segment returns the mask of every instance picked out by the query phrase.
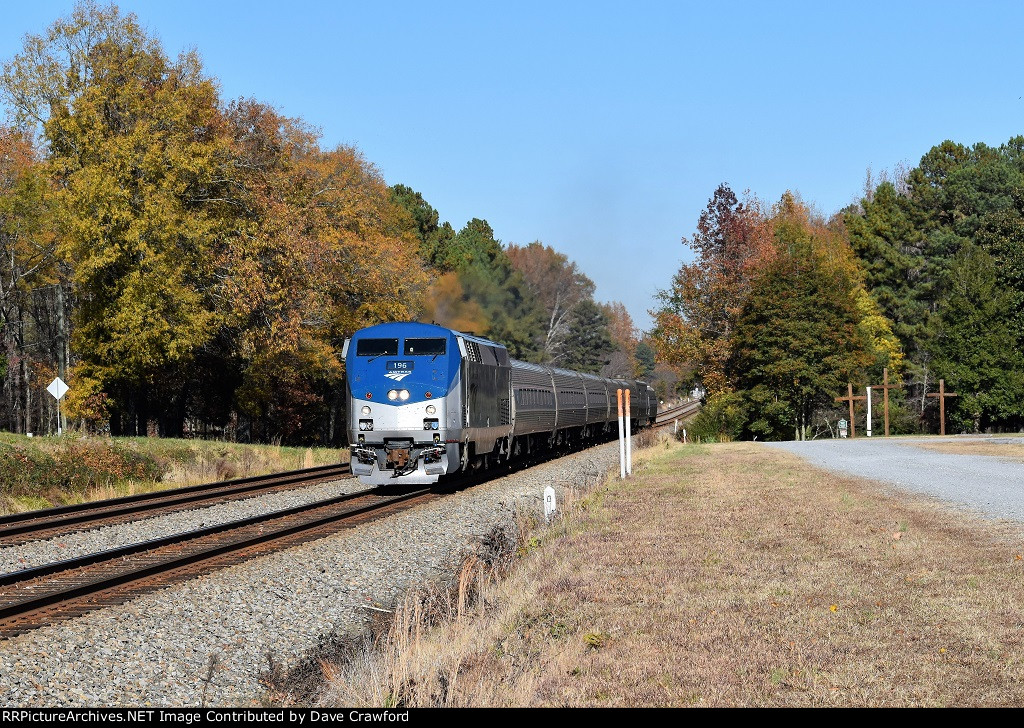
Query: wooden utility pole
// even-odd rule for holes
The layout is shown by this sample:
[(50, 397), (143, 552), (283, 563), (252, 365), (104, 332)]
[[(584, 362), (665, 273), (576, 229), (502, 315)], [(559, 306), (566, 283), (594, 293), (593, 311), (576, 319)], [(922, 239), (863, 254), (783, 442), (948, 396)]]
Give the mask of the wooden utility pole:
[(851, 438), (855, 438), (854, 409), (854, 404), (855, 400), (866, 400), (866, 395), (854, 396), (852, 384), (848, 382), (848, 395), (845, 397), (836, 397), (835, 401), (849, 401), (850, 428)]
[(885, 436), (888, 437), (890, 433), (889, 420), (889, 399), (888, 390), (891, 388), (897, 388), (903, 385), (899, 383), (895, 384), (889, 384), (888, 379), (888, 368), (883, 368), (883, 385), (872, 385), (871, 389), (883, 389), (884, 415), (884, 422)]
[(945, 392), (944, 383), (944, 379), (940, 379), (939, 388), (939, 392), (935, 393), (927, 394), (928, 397), (935, 397), (939, 398), (940, 410), (940, 435), (945, 435), (945, 398), (958, 396), (958, 393), (953, 393)]

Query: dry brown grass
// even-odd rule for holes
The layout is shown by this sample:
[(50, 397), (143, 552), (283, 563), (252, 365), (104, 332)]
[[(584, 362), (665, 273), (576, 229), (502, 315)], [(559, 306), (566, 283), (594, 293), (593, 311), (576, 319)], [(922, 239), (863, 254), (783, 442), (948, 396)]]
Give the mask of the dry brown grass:
[[(128, 479), (91, 488), (81, 495), (65, 498), (66, 503), (88, 502), (183, 487), (299, 469), (348, 461), (350, 456), (347, 450), (320, 448), (315, 449), (292, 447), (285, 448), (277, 445), (245, 445), (233, 444), (229, 446), (200, 442), (195, 446), (195, 457), (191, 460), (170, 460), (168, 472), (158, 481)], [(48, 503), (34, 507), (50, 507)]]
[(610, 481), (580, 502), (575, 512), (549, 531), (527, 535), (528, 552), (510, 578), (495, 583), (482, 576), (462, 576), (483, 592), (475, 608), (466, 608), (456, 596), (443, 623), (429, 630), (412, 602), (399, 610), (395, 629), (381, 652), (364, 652), (346, 665), (327, 666), (334, 679), (319, 702), (347, 705), (474, 706), (1010, 706), (1024, 704), (1024, 582), (1024, 546), (1019, 529), (973, 521), (925, 501), (891, 497), (869, 483), (822, 473), (792, 455), (751, 444), (691, 446), (667, 444), (637, 454), (633, 481)]
[(917, 442), (907, 443), (919, 448), (946, 453), (957, 454), (982, 455), (1006, 458), (1018, 462), (1024, 462), (1024, 445), (1019, 444), (994, 442), (982, 439), (974, 439), (970, 440), (938, 440), (934, 442)]
[(172, 460), (169, 471), (161, 482), (178, 487), (305, 468), (349, 461), (349, 452), (343, 449), (287, 447), (276, 445), (251, 445), (198, 443), (191, 458)]

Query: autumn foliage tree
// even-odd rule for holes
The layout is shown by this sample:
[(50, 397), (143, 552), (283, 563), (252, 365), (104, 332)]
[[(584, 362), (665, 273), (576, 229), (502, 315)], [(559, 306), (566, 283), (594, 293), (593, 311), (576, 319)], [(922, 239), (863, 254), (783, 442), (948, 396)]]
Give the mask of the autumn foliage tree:
[(56, 287), (55, 242), (50, 187), (31, 141), (22, 133), (10, 128), (0, 128), (0, 276), (0, 332), (3, 344), (3, 423), (8, 429), (24, 431), (30, 427), (30, 413), (46, 402), (38, 395), (44, 385), (41, 368), (52, 362), (48, 369), (57, 370), (56, 362), (65, 361), (66, 343), (60, 339), (60, 327), (53, 331), (53, 305), (61, 298), (52, 294)]
[(523, 275), (514, 265), (508, 253), (486, 220), (473, 217), (456, 234), (448, 223), (437, 225), (438, 215), (420, 194), (401, 184), (392, 188), (392, 199), (403, 208), (407, 219), (414, 223), (421, 255), (430, 272), (431, 283), (425, 297), (424, 320), (489, 337), (506, 345), (513, 357), (531, 361), (543, 360), (541, 351), (544, 310)]
[(39, 140), (51, 211), (41, 217), (59, 233), (49, 275), (71, 315), (57, 324), (73, 355), (65, 371), (81, 405), (79, 414), (109, 411), (111, 432), (181, 434), (189, 421), (230, 429), (240, 437), (336, 440), (342, 366), (336, 354), (345, 336), (364, 324), (418, 315), (424, 278), (415, 243), (415, 231), (377, 171), (353, 148), (320, 149), (318, 136), (305, 126), (249, 99), (223, 104), (194, 52), (171, 60), (130, 14), (84, 2), (39, 36), (27, 36), (22, 52), (6, 64), (0, 84), (21, 134)]
[(473, 218), (457, 232), (415, 191), (404, 185), (387, 186), (378, 170), (353, 146), (324, 148), (315, 129), (251, 98), (225, 102), (194, 51), (172, 59), (132, 14), (85, 0), (41, 33), (26, 36), (21, 51), (4, 64), (0, 85), (11, 125), (0, 129), (0, 328), (3, 339), (3, 425), (13, 430), (55, 429), (52, 400), (41, 396), (42, 387), (58, 374), (72, 386), (63, 407), (77, 426), (117, 434), (204, 435), (279, 441), (340, 443), (344, 437), (343, 341), (357, 329), (387, 320), (435, 320), (501, 340), (517, 358), (599, 368), (610, 348), (605, 310), (592, 301), (593, 285), (567, 258), (538, 243), (537, 250), (554, 277), (529, 278), (515, 247), (505, 248), (485, 219)]
[(221, 263), (229, 345), (239, 359), (241, 383), (237, 394), (242, 411), (258, 421), (269, 412), (280, 431), (259, 433), (265, 437), (297, 436), (306, 430), (318, 411), (334, 423), (340, 401), (342, 366), (337, 354), (346, 335), (363, 326), (385, 320), (413, 318), (425, 279), (415, 248), (415, 239), (378, 172), (354, 148), (342, 147), (326, 152), (319, 149), (316, 136), (298, 121), (284, 118), (268, 107), (248, 99), (229, 104), (227, 115), (233, 143), (227, 172), (233, 173), (226, 215), (227, 246)]
[(727, 371), (732, 335), (755, 273), (774, 256), (775, 252), (770, 224), (756, 200), (741, 202), (726, 184), (718, 187), (699, 219), (696, 234), (682, 242), (696, 253), (694, 262), (683, 265), (673, 278), (670, 288), (657, 294), (662, 307), (655, 311), (654, 344), (661, 360), (689, 373), (711, 395), (732, 390), (735, 386)]
[(693, 368), (694, 378), (705, 386), (707, 406), (693, 428), (704, 437), (806, 438), (818, 419), (831, 409), (832, 399), (843, 383), (865, 381), (886, 366), (898, 372), (902, 356), (899, 344), (880, 308), (863, 286), (861, 272), (841, 220), (823, 221), (789, 192), (768, 212), (756, 203), (740, 204), (725, 185), (718, 188), (701, 219), (691, 244), (699, 254), (695, 263), (684, 265), (674, 279), (672, 289), (661, 294), (662, 307), (656, 314), (655, 345), (665, 360)]
[(731, 377), (745, 397), (750, 419), (745, 430), (761, 439), (806, 439), (815, 413), (831, 406), (836, 392), (848, 382), (861, 380), (872, 361), (872, 346), (861, 325), (863, 317), (858, 307), (858, 273), (850, 247), (840, 232), (816, 222), (790, 194), (784, 196), (773, 219), (777, 251), (753, 279), (736, 322), (729, 363)]
[(543, 357), (547, 363), (556, 363), (565, 356), (564, 349), (567, 340), (573, 332), (577, 309), (584, 302), (592, 299), (595, 287), (592, 281), (580, 271), (576, 264), (550, 246), (536, 241), (524, 246), (510, 245), (506, 251), (512, 265), (524, 278), (528, 286), (544, 308), (546, 320), (542, 347)]

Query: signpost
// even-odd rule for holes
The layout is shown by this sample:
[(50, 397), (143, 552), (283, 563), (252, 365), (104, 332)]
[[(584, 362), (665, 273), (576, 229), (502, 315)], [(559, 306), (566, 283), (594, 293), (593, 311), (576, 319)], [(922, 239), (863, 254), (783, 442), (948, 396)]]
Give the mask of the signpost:
[(854, 396), (852, 384), (848, 382), (848, 395), (845, 397), (836, 397), (835, 401), (849, 401), (850, 431), (850, 437), (851, 439), (856, 437), (855, 431), (854, 414), (854, 402), (867, 399), (865, 396)]
[(56, 399), (57, 403), (58, 426), (57, 431), (58, 436), (62, 434), (61, 416), (60, 407), (60, 401), (67, 392), (70, 387), (59, 377), (57, 377), (47, 386), (46, 391), (52, 395)]
[(947, 397), (955, 397), (959, 394), (946, 392), (944, 386), (944, 379), (940, 379), (939, 386), (939, 392), (925, 395), (931, 397), (936, 397), (939, 399), (940, 411), (940, 435), (945, 435), (945, 406), (944, 402)]

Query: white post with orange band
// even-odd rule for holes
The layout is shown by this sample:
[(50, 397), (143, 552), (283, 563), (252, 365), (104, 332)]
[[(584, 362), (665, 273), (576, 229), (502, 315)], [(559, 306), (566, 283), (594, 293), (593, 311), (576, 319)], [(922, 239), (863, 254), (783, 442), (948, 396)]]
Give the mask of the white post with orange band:
[(624, 392), (625, 396), (625, 465), (627, 477), (632, 474), (631, 451), (632, 453), (631, 440), (631, 416), (630, 391), (627, 387)]
[(620, 466), (620, 479), (624, 479), (626, 476), (625, 451), (624, 425), (623, 418), (623, 389), (617, 389), (618, 415), (618, 426), (619, 444)]

